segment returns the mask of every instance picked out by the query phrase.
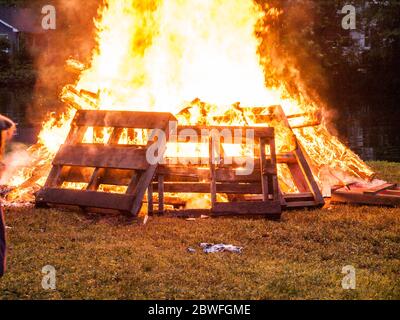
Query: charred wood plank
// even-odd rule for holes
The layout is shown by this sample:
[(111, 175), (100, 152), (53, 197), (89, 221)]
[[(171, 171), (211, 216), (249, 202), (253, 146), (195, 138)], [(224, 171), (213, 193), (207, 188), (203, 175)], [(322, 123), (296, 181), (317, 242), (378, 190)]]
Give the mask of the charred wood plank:
[(332, 194), (331, 203), (344, 203), (364, 205), (390, 206), (400, 206), (400, 196), (395, 196), (388, 194), (375, 194), (377, 195), (370, 194), (366, 194), (362, 192), (350, 191), (336, 191)]
[(241, 202), (221, 203), (219, 202), (215, 203), (212, 209), (212, 213), (215, 215), (227, 215), (231, 214), (242, 215), (258, 215), (281, 214), (281, 206), (280, 201), (260, 201), (258, 202)]
[(141, 129), (163, 129), (167, 128), (170, 121), (177, 121), (175, 117), (170, 113), (152, 112), (141, 112), (119, 111), (88, 110), (87, 110), (78, 110), (74, 122), (77, 126), (98, 127), (132, 128)]
[(86, 167), (108, 168), (119, 169), (139, 169), (144, 170), (149, 167), (149, 163), (147, 162), (145, 149), (138, 149), (134, 147), (124, 146), (91, 145), (90, 145), (80, 144), (82, 145), (62, 145), (53, 162), (55, 166), (60, 165)]
[(129, 212), (131, 208), (135, 196), (131, 195), (114, 194), (108, 193), (90, 191), (72, 190), (66, 189), (44, 188), (39, 193), (37, 197), (37, 202), (42, 203), (65, 205), (72, 205), (82, 207), (90, 207), (108, 209), (112, 209), (124, 212)]
[(364, 194), (373, 195), (375, 195), (382, 191), (388, 190), (391, 189), (396, 188), (396, 184), (386, 183), (385, 184), (378, 186), (374, 187), (364, 191)]
[[(207, 183), (175, 182), (164, 182), (164, 192), (169, 193), (210, 193), (210, 189), (211, 183)], [(216, 186), (216, 193), (233, 194), (262, 194), (262, 189), (260, 183), (242, 184), (237, 183), (219, 184), (219, 182)], [(154, 187), (158, 184), (154, 183), (152, 187)]]

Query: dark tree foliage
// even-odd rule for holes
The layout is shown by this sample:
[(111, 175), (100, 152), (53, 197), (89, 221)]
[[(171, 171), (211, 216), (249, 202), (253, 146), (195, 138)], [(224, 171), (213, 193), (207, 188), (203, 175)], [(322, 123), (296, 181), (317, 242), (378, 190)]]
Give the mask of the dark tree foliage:
[(9, 55), (6, 53), (11, 47), (9, 40), (3, 37), (0, 37), (0, 70), (8, 67), (10, 63)]
[[(280, 54), (290, 56), (302, 75), (301, 79), (305, 80), (309, 87), (316, 88), (336, 106), (344, 105), (346, 100), (351, 105), (354, 99), (360, 102), (370, 103), (385, 99), (386, 105), (391, 105), (398, 94), (400, 73), (399, 65), (400, 43), (400, 4), (399, 0), (349, 1), (297, 0), (295, 1), (277, 1), (277, 5), (282, 7), (285, 12), (281, 17), (278, 31), (281, 36), (277, 45)], [(357, 48), (357, 44), (350, 36), (350, 31), (341, 29), (342, 14), (338, 13), (344, 5), (352, 2), (357, 9), (357, 31), (366, 32), (370, 37), (370, 49), (360, 52)], [(349, 49), (348, 54), (344, 54), (345, 48)]]

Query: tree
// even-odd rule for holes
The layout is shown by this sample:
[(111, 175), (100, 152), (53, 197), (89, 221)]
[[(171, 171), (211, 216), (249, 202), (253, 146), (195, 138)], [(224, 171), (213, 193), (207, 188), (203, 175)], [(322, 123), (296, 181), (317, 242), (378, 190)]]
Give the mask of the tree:
[(2, 69), (8, 67), (10, 63), (9, 52), (9, 51), (11, 48), (10, 42), (7, 38), (3, 37), (0, 37), (0, 68)]

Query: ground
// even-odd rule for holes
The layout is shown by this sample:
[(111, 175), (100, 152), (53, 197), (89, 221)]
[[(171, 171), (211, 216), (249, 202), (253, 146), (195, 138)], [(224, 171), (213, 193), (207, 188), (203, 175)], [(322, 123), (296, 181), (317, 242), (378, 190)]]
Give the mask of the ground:
[[(208, 299), (400, 299), (400, 208), (355, 207), (343, 205), (328, 209), (285, 212), (281, 222), (258, 220), (225, 218), (190, 221), (165, 218), (152, 218), (146, 226), (127, 224), (121, 218), (104, 218), (54, 210), (14, 209), (6, 211), (9, 243), (8, 273), (0, 282), (0, 299)], [(198, 245), (202, 242), (225, 243), (244, 246), (243, 254), (220, 253), (204, 255)], [(400, 182), (400, 164), (377, 162), (370, 164), (380, 173), (380, 177), (395, 182)], [(53, 291), (42, 290), (42, 268), (50, 264), (56, 268), (57, 289)], [(356, 268), (356, 290), (344, 290), (341, 285), (343, 277), (342, 268), (350, 264)], [(189, 254), (187, 247), (194, 247), (198, 252)]]

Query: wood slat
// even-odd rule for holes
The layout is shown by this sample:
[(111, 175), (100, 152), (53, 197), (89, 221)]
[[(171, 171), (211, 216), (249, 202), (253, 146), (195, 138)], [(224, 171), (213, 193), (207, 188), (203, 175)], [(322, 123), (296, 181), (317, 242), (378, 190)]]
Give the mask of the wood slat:
[(386, 194), (388, 195), (400, 197), (400, 189), (397, 189), (393, 190), (386, 190), (382, 192), (382, 194)]
[(294, 193), (288, 194), (284, 194), (283, 196), (286, 200), (287, 201), (297, 201), (301, 199), (314, 199), (314, 195), (312, 193), (308, 193), (306, 192), (304, 193), (300, 193), (296, 194)]
[(291, 202), (286, 202), (286, 208), (290, 208), (290, 209), (294, 208), (298, 208), (315, 207), (322, 207), (323, 205), (314, 201), (293, 201)]
[[(146, 190), (151, 184), (153, 179), (154, 178), (157, 167), (157, 165), (152, 165), (148, 167), (148, 169), (144, 172), (142, 172), (138, 178), (137, 183), (132, 194), (136, 195), (135, 196), (133, 203), (133, 205), (131, 211), (132, 215), (136, 216), (139, 213), (142, 206), (143, 197), (144, 197)], [(130, 187), (128, 187), (128, 188), (128, 193), (132, 192)], [(137, 178), (132, 178), (132, 182), (133, 184), (136, 179)]]
[(212, 212), (213, 214), (222, 215), (230, 214), (245, 215), (258, 215), (281, 214), (281, 206), (280, 201), (265, 201), (253, 202), (247, 201), (249, 202), (242, 202), (220, 203), (218, 202), (213, 205)]
[(119, 111), (86, 110), (78, 110), (73, 123), (78, 126), (97, 127), (133, 128), (140, 129), (167, 129), (169, 121), (177, 121), (175, 117), (171, 113), (153, 112), (141, 112)]
[(109, 193), (89, 191), (73, 190), (64, 189), (44, 188), (39, 193), (37, 197), (37, 202), (42, 203), (65, 205), (70, 205), (84, 207), (90, 207), (106, 209), (112, 209), (125, 212), (130, 212), (135, 196), (131, 195), (113, 194)]
[[(94, 171), (92, 176), (88, 184), (87, 189), (87, 190), (92, 191), (96, 191), (102, 183), (102, 180), (105, 175), (107, 171), (107, 169), (103, 168), (96, 168)], [(108, 145), (113, 144), (117, 144), (122, 134), (123, 130), (122, 128), (114, 128), (108, 142)]]
[(89, 145), (82, 144), (80, 145), (62, 145), (53, 162), (55, 166), (60, 165), (86, 167), (111, 168), (116, 169), (146, 170), (149, 166), (149, 165), (146, 159), (146, 150), (128, 146)]
[(282, 154), (277, 154), (277, 163), (284, 164), (284, 163), (289, 164), (297, 163), (296, 157), (295, 157), (293, 153), (280, 153)]
[[(104, 174), (104, 176), (102, 176), (101, 183), (107, 185), (126, 186), (129, 184), (133, 176), (133, 171), (124, 170), (118, 169), (108, 169)], [(65, 175), (63, 179), (68, 182), (83, 183), (89, 183), (93, 173), (93, 168), (70, 167), (70, 171)]]
[(341, 191), (336, 191), (332, 194), (331, 203), (345, 203), (366, 205), (395, 206), (400, 206), (400, 197), (391, 195), (381, 194), (373, 195), (369, 194), (365, 194), (361, 192)]
[(396, 188), (396, 184), (386, 183), (385, 184), (378, 186), (374, 187), (364, 191), (364, 194), (373, 195), (374, 195), (382, 191), (390, 189)]
[[(175, 182), (171, 183), (165, 182), (164, 185), (164, 192), (171, 193), (210, 193), (210, 183), (193, 183)], [(260, 183), (256, 184), (255, 183), (247, 184), (230, 183), (228, 184), (216, 184), (216, 193), (237, 194), (262, 194), (262, 189)], [(158, 185), (154, 182), (153, 186), (154, 188)]]

